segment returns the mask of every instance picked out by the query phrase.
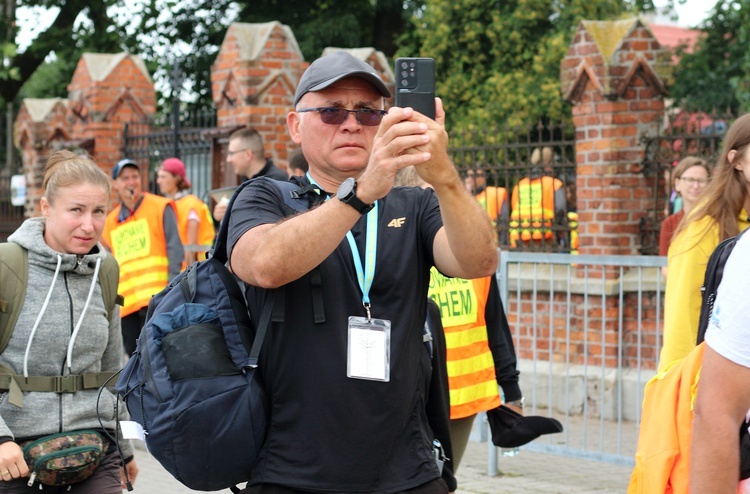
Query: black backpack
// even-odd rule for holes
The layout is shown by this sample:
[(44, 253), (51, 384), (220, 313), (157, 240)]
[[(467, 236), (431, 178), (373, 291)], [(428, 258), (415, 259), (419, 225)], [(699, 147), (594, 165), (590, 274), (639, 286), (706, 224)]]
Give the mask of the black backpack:
[[(267, 397), (257, 374), (258, 357), (273, 310), (274, 290), (263, 308), (254, 341), (251, 337), (251, 323), (240, 284), (226, 266), (229, 217), (236, 198), (249, 182), (245, 182), (234, 193), (221, 226), (211, 258), (191, 264), (150, 301), (145, 325), (139, 337), (136, 350), (122, 371), (116, 385), (117, 392), (123, 397), (132, 419), (143, 427), (149, 452), (178, 480), (191, 489), (209, 491), (228, 488), (238, 493), (236, 485), (249, 479), (251, 470), (265, 439), (267, 415)], [(283, 194), (286, 216), (309, 209), (310, 202), (297, 184), (272, 180)]]

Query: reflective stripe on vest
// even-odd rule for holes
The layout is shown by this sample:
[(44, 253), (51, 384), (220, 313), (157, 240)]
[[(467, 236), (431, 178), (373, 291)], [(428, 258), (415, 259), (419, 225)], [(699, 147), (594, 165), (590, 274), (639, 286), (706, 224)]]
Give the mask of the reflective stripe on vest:
[(433, 266), (431, 270), (429, 296), (438, 304), (446, 338), (447, 371), (449, 380), (451, 413), (450, 419), (462, 418), (500, 406), (499, 392), (495, 374), (494, 363), (489, 346), (485, 317), (485, 309), (491, 278), (468, 280), (444, 277)]
[(150, 298), (168, 284), (168, 261), (163, 219), (165, 208), (172, 201), (146, 192), (142, 201), (135, 213), (123, 222), (118, 221), (121, 204), (108, 214), (103, 237), (120, 266), (120, 274), (118, 291), (124, 298), (124, 304), (121, 310), (121, 318), (131, 314), (148, 305)]

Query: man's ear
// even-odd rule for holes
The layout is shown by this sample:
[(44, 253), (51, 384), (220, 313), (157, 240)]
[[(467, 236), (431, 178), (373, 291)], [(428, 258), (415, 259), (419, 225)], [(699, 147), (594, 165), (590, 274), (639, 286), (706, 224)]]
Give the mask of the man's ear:
[(287, 124), (292, 141), (297, 144), (300, 144), (301, 142), (299, 130), (300, 120), (300, 115), (296, 112), (293, 111), (288, 113), (287, 118)]

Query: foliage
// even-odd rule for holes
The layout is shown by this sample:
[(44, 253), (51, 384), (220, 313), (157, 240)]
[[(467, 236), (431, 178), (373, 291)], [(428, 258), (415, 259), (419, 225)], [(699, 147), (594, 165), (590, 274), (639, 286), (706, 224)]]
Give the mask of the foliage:
[(719, 0), (701, 28), (704, 34), (695, 47), (692, 53), (680, 53), (681, 58), (675, 70), (675, 81), (670, 93), (677, 105), (693, 110), (700, 110), (713, 113), (727, 111), (733, 113), (750, 110), (750, 53), (747, 48), (750, 38), (750, 0)]
[[(414, 29), (402, 38), (403, 47), (398, 56), (429, 56), (435, 58), (438, 82), (437, 92), (442, 98), (447, 111), (449, 128), (472, 129), (492, 129), (499, 125), (513, 128), (529, 126), (541, 120), (561, 121), (570, 120), (570, 109), (560, 96), (560, 66), (578, 24), (582, 19), (595, 20), (614, 19), (631, 16), (638, 10), (654, 10), (651, 2), (629, 2), (618, 0), (572, 0), (565, 2), (553, 0), (427, 0), (424, 14), (412, 19)], [(484, 135), (484, 141), (493, 140), (493, 135)]]

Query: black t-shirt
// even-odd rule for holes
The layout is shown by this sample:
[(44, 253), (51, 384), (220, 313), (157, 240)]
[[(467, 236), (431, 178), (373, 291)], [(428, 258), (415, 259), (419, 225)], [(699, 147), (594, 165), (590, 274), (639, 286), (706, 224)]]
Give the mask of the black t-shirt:
[(266, 163), (264, 167), (256, 174), (250, 178), (255, 178), (259, 177), (264, 176), (278, 180), (287, 181), (289, 177), (287, 173), (274, 165), (274, 163), (268, 158), (266, 158)]
[[(372, 317), (391, 320), (390, 382), (381, 382), (347, 378), (348, 316), (366, 316), (348, 241), (344, 238), (335, 251), (319, 265), (326, 322), (315, 324), (310, 273), (284, 286), (284, 322), (271, 324), (260, 358), (262, 377), (271, 401), (270, 421), (266, 443), (253, 470), (253, 483), (268, 483), (317, 492), (376, 493), (396, 492), (417, 486), (440, 476), (431, 453), (432, 434), (427, 423), (425, 404), (431, 371), (422, 339), (426, 311), (429, 270), (433, 263), (433, 240), (442, 223), (436, 197), (431, 190), (398, 187), (379, 202), (376, 268), (370, 293)], [(280, 191), (267, 179), (258, 179), (242, 191), (230, 216), (229, 253), (241, 235), (257, 225), (279, 222), (284, 216)], [(267, 291), (248, 285), (246, 293), (251, 318), (257, 322)], [(366, 220), (364, 215), (352, 229), (363, 263)]]

